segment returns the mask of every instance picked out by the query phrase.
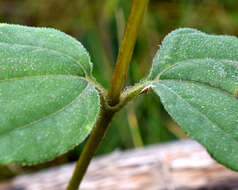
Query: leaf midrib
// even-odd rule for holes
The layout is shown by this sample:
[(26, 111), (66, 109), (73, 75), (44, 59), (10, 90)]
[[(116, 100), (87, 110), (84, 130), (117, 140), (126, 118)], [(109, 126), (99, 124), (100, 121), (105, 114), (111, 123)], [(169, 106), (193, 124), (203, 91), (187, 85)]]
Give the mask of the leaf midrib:
[(40, 77), (44, 78), (43, 77), (51, 78), (55, 77), (60, 78), (68, 77), (81, 79), (86, 81), (89, 82), (91, 81), (86, 78), (76, 75), (60, 74), (51, 74), (49, 75), (37, 75), (29, 76), (15, 77), (6, 79), (0, 80), (0, 84), (2, 82), (8, 82), (27, 79), (42, 78)]
[(174, 94), (185, 103), (194, 110), (200, 114), (201, 114), (202, 117), (213, 125), (210, 127), (215, 126), (221, 131), (229, 138), (236, 142), (237, 144), (238, 142), (238, 140), (233, 137), (232, 136), (217, 125), (217, 123), (213, 121), (201, 112), (195, 107), (193, 106), (178, 94), (173, 90), (164, 84), (160, 83), (159, 84), (163, 86), (173, 93)]
[[(57, 114), (58, 113), (63, 111), (71, 105), (78, 99), (79, 99), (86, 90), (88, 87), (90, 83), (87, 81), (88, 83), (87, 84), (85, 87), (78, 96), (75, 97), (72, 101), (56, 111), (46, 116), (45, 116), (38, 120), (33, 121), (25, 125), (21, 126), (18, 127), (8, 131), (0, 134), (0, 136), (3, 136), (14, 132), (15, 131), (25, 128), (29, 126), (33, 126), (32, 125), (40, 122), (41, 121), (51, 117), (52, 116)], [(83, 79), (84, 80), (86, 81), (87, 80)]]
[[(85, 68), (84, 67), (81, 63), (71, 56), (60, 51), (49, 48), (44, 47), (40, 47), (32, 45), (28, 45), (22, 44), (12, 43), (0, 42), (0, 44), (14, 45), (17, 46), (24, 47), (28, 47), (39, 50), (51, 51), (59, 55), (64, 56), (71, 60), (72, 61), (81, 68), (83, 72), (86, 75), (84, 76), (88, 76), (88, 73), (87, 73)], [(89, 64), (90, 68), (92, 67)]]
[(236, 60), (224, 59), (220, 59), (210, 58), (206, 57), (208, 58), (198, 58), (188, 59), (172, 63), (171, 64), (170, 66), (164, 69), (158, 73), (154, 80), (159, 80), (160, 76), (174, 67), (175, 67), (180, 64), (184, 64), (189, 61), (197, 61), (202, 60), (200, 61), (204, 60), (203, 61), (208, 59), (214, 61), (218, 60), (221, 61), (236, 62), (238, 61)]
[(150, 81), (153, 83), (154, 82), (167, 81), (171, 81), (182, 82), (187, 83), (196, 84), (200, 86), (203, 86), (210, 89), (215, 90), (219, 92), (224, 94), (233, 98), (237, 98), (232, 93), (224, 89), (219, 88), (209, 85), (209, 83), (205, 83), (198, 81), (187, 80), (173, 79), (163, 79), (161, 80), (154, 80)]

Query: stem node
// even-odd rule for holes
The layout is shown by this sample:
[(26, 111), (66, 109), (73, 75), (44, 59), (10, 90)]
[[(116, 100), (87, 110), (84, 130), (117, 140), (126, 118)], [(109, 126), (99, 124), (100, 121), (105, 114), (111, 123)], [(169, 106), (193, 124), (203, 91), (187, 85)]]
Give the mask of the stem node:
[(120, 102), (120, 97), (126, 78), (128, 70), (135, 44), (137, 36), (139, 32), (139, 28), (142, 22), (143, 17), (149, 0), (133, 0), (131, 11), (122, 42), (120, 47), (118, 56), (115, 68), (110, 86), (107, 97), (106, 97), (103, 89), (99, 85), (97, 89), (102, 93), (100, 94), (101, 100), (101, 106), (99, 118), (98, 118), (90, 136), (77, 163), (72, 177), (68, 185), (67, 190), (78, 190), (80, 184), (91, 160), (95, 154), (103, 138), (114, 115), (118, 111), (139, 92), (138, 89), (132, 91), (128, 93), (126, 97), (122, 96), (122, 100)]

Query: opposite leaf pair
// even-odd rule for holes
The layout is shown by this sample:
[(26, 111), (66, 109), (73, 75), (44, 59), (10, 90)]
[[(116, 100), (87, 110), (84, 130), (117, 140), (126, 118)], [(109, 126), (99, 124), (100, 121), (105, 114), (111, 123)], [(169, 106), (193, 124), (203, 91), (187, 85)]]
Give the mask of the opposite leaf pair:
[[(91, 82), (92, 65), (89, 57), (82, 45), (74, 39), (58, 31), (51, 29), (26, 27), (15, 25), (1, 24), (0, 29), (0, 104), (0, 163), (23, 163), (30, 164), (37, 163), (52, 159), (74, 147), (85, 139), (90, 132), (98, 116), (100, 105), (98, 92)], [(238, 170), (238, 118), (238, 101), (237, 97), (238, 87), (238, 39), (231, 36), (223, 36), (207, 35), (197, 30), (184, 28), (176, 30), (169, 34), (164, 40), (160, 49), (155, 57), (149, 77), (145, 80), (145, 84), (150, 86), (160, 97), (166, 109), (177, 123), (190, 135), (204, 145), (215, 159), (234, 170)]]

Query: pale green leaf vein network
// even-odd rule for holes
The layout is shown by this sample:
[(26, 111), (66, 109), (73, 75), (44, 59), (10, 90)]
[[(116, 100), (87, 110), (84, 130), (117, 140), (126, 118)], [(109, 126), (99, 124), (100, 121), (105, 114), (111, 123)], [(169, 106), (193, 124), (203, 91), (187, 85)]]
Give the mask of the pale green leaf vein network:
[[(230, 135), (216, 124), (215, 122), (211, 120), (205, 115), (200, 111), (191, 105), (190, 103), (185, 100), (185, 98), (183, 98), (171, 88), (170, 88), (164, 84), (162, 83), (158, 83), (163, 86), (175, 95), (183, 102), (193, 109), (197, 112), (206, 120), (210, 122), (212, 126), (218, 127), (222, 132), (230, 138), (234, 140), (234, 141), (238, 143), (238, 140), (237, 140)], [(152, 86), (153, 89), (153, 83), (151, 84)]]
[(52, 74), (44, 75), (40, 74), (42, 75), (27, 76), (21, 77), (17, 77), (6, 79), (0, 80), (0, 83), (5, 82), (16, 81), (26, 79), (32, 79), (40, 77), (44, 77), (51, 78), (55, 77), (64, 78), (65, 76), (74, 78), (79, 79), (85, 80), (86, 81), (90, 83), (90, 81), (86, 78), (76, 75), (60, 74)]
[(161, 47), (154, 58), (151, 71), (148, 77), (151, 79), (153, 79), (163, 70), (172, 65), (185, 60), (194, 59), (204, 59), (208, 58), (222, 60), (220, 59), (225, 59), (229, 60), (238, 61), (238, 58), (236, 50), (238, 47), (238, 39), (233, 36), (211, 35), (206, 34), (195, 29), (183, 28), (174, 31), (167, 35), (163, 41)]
[[(191, 59), (187, 59), (184, 61), (179, 61), (171, 65), (166, 68), (165, 68), (161, 71), (160, 72), (153, 81), (156, 80), (160, 80), (160, 76), (162, 75), (171, 69), (181, 64), (184, 64), (185, 62), (196, 61), (204, 61), (204, 59), (198, 58), (195, 58)], [(219, 62), (219, 61), (223, 61), (232, 62), (235, 64), (238, 64), (238, 62), (235, 60), (223, 59), (207, 58), (205, 59), (210, 60), (211, 60)]]
[[(195, 98), (200, 98), (200, 102), (205, 99), (203, 95), (198, 93), (201, 89), (204, 93), (212, 90), (207, 89), (203, 86), (196, 84), (185, 85), (187, 83), (170, 80), (170, 81), (153, 82), (152, 87), (156, 93), (160, 96), (161, 100), (164, 105), (166, 109), (175, 121), (190, 135), (197, 140), (206, 147), (209, 152), (216, 160), (230, 168), (234, 170), (238, 171), (238, 166), (237, 162), (238, 156), (238, 150), (237, 146), (238, 142), (237, 135), (237, 126), (238, 120), (236, 120), (236, 116), (238, 105), (235, 101), (235, 97), (228, 97), (226, 92), (223, 97), (220, 95), (220, 97), (224, 98), (226, 106), (230, 103), (236, 103), (230, 109), (226, 111), (225, 115), (224, 122), (221, 122), (222, 118), (216, 119), (220, 114), (218, 109), (223, 104), (221, 98), (218, 99), (220, 92), (214, 94), (214, 98), (217, 97), (217, 101), (219, 105), (217, 108), (214, 103), (210, 102), (211, 98), (207, 100), (205, 104), (202, 104), (194, 102), (194, 98), (191, 97), (194, 92), (199, 95)], [(192, 85), (197, 88), (192, 89)], [(206, 107), (210, 105), (211, 107)], [(183, 95), (184, 97), (180, 96)]]
[(83, 93), (84, 95), (84, 91), (86, 91), (89, 86), (89, 83), (88, 83), (77, 97), (71, 101), (71, 102), (64, 106), (60, 109), (55, 112), (52, 113), (40, 119), (27, 124), (23, 126), (18, 126), (20, 127), (15, 128), (10, 131), (3, 133), (0, 134), (0, 136), (5, 135), (18, 130), (23, 129), (27, 127), (29, 127), (34, 124), (41, 122), (42, 120), (46, 120), (46, 119), (51, 117), (55, 115), (60, 112), (64, 111), (65, 109), (71, 105), (80, 98), (80, 95), (81, 97)]
[(0, 133), (0, 163), (18, 163), (31, 164), (40, 163), (44, 161), (50, 160), (74, 147), (85, 139), (93, 127), (99, 114), (100, 100), (98, 92), (96, 88), (96, 82), (91, 79), (93, 66), (88, 53), (81, 43), (74, 38), (60, 31), (48, 28), (41, 28), (7, 24), (0, 24), (0, 45), (1, 49), (0, 66), (1, 71), (0, 90), (0, 103), (1, 107), (0, 120), (1, 124)]
[(217, 160), (228, 167), (238, 171), (238, 166), (237, 162), (238, 156), (238, 131), (237, 127), (238, 121), (238, 58), (237, 54), (238, 44), (238, 40), (235, 36), (209, 35), (195, 29), (183, 28), (174, 31), (167, 35), (163, 41), (161, 46), (153, 60), (152, 68), (146, 81), (151, 81), (152, 89), (159, 95), (162, 102), (166, 109), (175, 121), (188, 133), (206, 147), (211, 155)]
[(179, 82), (184, 83), (184, 82), (192, 84), (197, 84), (201, 86), (205, 86), (204, 87), (212, 89), (220, 92), (232, 98), (234, 98), (234, 95), (230, 92), (224, 89), (218, 88), (210, 85), (206, 83), (204, 83), (197, 81), (177, 79), (165, 79), (161, 80), (155, 79), (157, 80), (150, 81), (149, 85), (146, 86), (151, 86), (155, 82), (160, 83), (160, 81), (175, 81)]
[[(2, 152), (0, 158), (0, 163), (20, 163), (31, 164), (40, 163), (47, 160), (50, 160), (59, 155), (67, 151), (81, 142), (88, 134), (91, 130), (98, 116), (99, 110), (99, 96), (92, 84), (88, 83), (86, 85), (79, 95), (66, 105), (52, 114), (48, 115), (40, 120), (35, 121), (27, 125), (17, 129), (13, 130), (6, 134), (2, 134), (1, 137), (0, 145)], [(41, 136), (45, 140), (42, 142), (38, 142), (37, 137)], [(34, 144), (34, 146), (29, 144), (30, 143), (25, 142), (26, 138), (32, 143)], [(68, 118), (64, 118), (61, 116), (69, 116), (69, 113), (72, 117)], [(56, 137), (49, 136), (44, 136), (48, 134), (52, 135)], [(52, 124), (56, 125), (51, 129)], [(56, 136), (53, 133), (60, 133)], [(67, 127), (68, 122), (71, 124)], [(24, 133), (24, 137), (20, 135)], [(14, 147), (13, 143), (17, 143)], [(22, 151), (22, 155), (18, 153)], [(59, 142), (56, 145), (55, 142)], [(20, 146), (16, 146), (18, 143)], [(57, 121), (55, 119), (58, 117)], [(76, 121), (71, 121), (73, 119)], [(14, 142), (12, 140), (14, 137)]]
[[(74, 62), (75, 64), (79, 65), (83, 72), (84, 72), (85, 76), (88, 76), (88, 74), (85, 69), (81, 63), (71, 56), (57, 50), (52, 49), (44, 47), (40, 47), (31, 45), (19, 44), (12, 44), (4, 42), (0, 42), (0, 44), (4, 44), (17, 46), (22, 47), (27, 47), (39, 50), (43, 50), (55, 52), (57, 54), (62, 55), (68, 58)], [(90, 66), (91, 68), (91, 63)]]

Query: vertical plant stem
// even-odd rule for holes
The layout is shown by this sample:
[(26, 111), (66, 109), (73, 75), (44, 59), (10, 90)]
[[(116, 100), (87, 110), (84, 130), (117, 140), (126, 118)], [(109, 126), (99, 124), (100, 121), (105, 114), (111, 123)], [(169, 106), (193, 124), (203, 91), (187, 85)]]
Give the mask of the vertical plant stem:
[(149, 0), (133, 0), (132, 6), (128, 22), (125, 30), (123, 39), (120, 46), (118, 55), (114, 71), (109, 90), (108, 95), (109, 104), (113, 106), (119, 103), (120, 94), (123, 88), (126, 78), (128, 71), (129, 66), (134, 48), (137, 36), (138, 36), (140, 26), (142, 22)]
[(115, 112), (109, 112), (108, 110), (102, 109), (101, 110), (100, 115), (90, 136), (85, 146), (81, 155), (80, 154), (80, 158), (76, 164), (74, 172), (72, 177), (68, 185), (67, 190), (78, 190), (78, 188), (85, 174), (89, 164), (91, 160), (95, 154), (107, 130), (113, 116)]
[(108, 106), (108, 104), (113, 105), (111, 106), (118, 104), (121, 91), (124, 85), (130, 62), (135, 43), (144, 14), (149, 0), (133, 0), (131, 11), (128, 22), (120, 49), (112, 79), (109, 90), (107, 102), (103, 101), (105, 97), (101, 97), (101, 103), (102, 103), (99, 117), (83, 151), (77, 163), (72, 177), (68, 185), (67, 190), (77, 190), (85, 174), (89, 164), (91, 160), (95, 154), (103, 138), (114, 115), (118, 110), (113, 109), (113, 107)]

